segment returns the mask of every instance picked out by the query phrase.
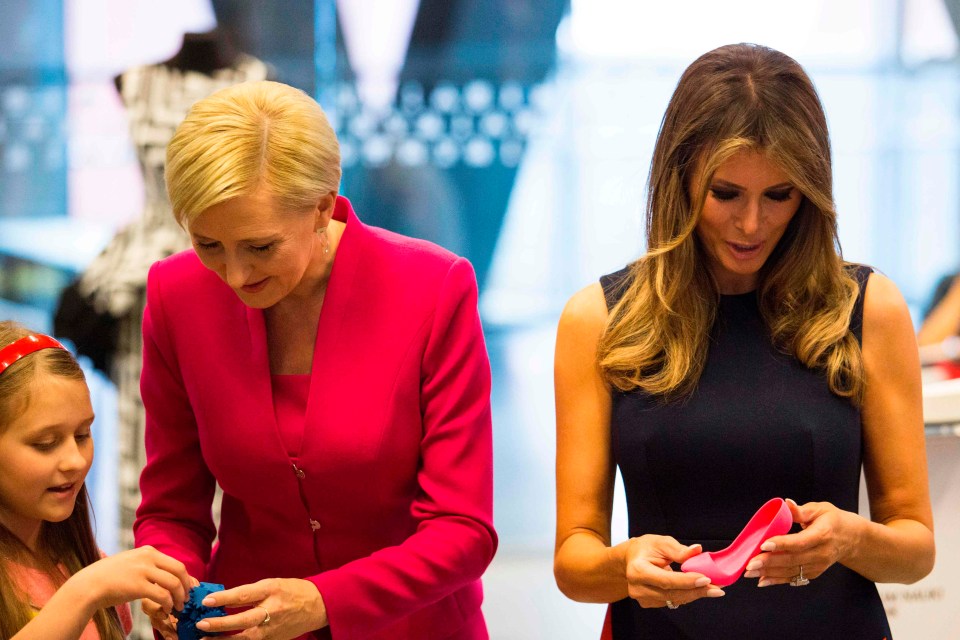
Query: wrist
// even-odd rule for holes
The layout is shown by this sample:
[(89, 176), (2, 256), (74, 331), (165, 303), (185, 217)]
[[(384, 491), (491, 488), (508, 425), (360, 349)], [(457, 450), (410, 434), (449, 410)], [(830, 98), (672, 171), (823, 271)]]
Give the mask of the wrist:
[(627, 570), (627, 559), (630, 554), (629, 552), (631, 545), (635, 544), (636, 538), (630, 538), (621, 543), (607, 548), (608, 561), (615, 571), (617, 575), (626, 576)]
[(321, 629), (329, 626), (329, 621), (326, 608), (325, 603), (317, 585), (308, 580), (304, 580), (310, 585), (309, 588), (312, 592), (310, 601), (308, 605), (308, 609), (311, 614), (311, 623), (314, 629)]
[(66, 602), (71, 602), (71, 607), (81, 612), (86, 619), (92, 618), (97, 611), (101, 608), (98, 584), (88, 584), (84, 570), (81, 570), (65, 582), (55, 593), (54, 597), (59, 595)]
[(869, 521), (858, 514), (850, 512), (841, 511), (844, 517), (844, 528), (843, 545), (838, 562), (847, 566), (852, 562), (855, 562), (860, 551), (863, 547), (863, 541), (867, 533), (866, 529), (872, 524)]

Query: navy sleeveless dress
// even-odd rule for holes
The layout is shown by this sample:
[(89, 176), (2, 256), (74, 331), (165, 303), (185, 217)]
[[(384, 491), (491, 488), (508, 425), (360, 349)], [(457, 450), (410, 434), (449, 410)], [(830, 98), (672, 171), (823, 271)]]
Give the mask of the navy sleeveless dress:
[[(623, 479), (628, 507), (630, 537), (651, 534), (671, 535), (684, 544), (702, 543), (707, 552), (728, 546), (757, 509), (772, 497), (790, 498), (801, 504), (810, 501), (827, 501), (844, 510), (857, 512), (862, 454), (860, 412), (851, 402), (831, 394), (825, 378), (773, 347), (761, 317), (755, 293), (721, 296), (704, 371), (694, 394), (682, 402), (666, 404), (641, 391), (613, 394), (611, 425), (613, 453)], [(786, 639), (834, 638), (848, 640), (880, 640), (892, 637), (876, 584), (837, 563), (806, 587), (779, 585), (757, 588), (757, 579), (739, 578), (721, 598), (705, 598), (673, 610), (662, 608), (645, 609), (629, 598), (612, 605), (612, 629), (615, 640)], [(609, 309), (624, 291), (630, 273), (626, 269), (600, 278)], [(861, 340), (864, 289), (871, 268), (853, 267), (861, 292), (851, 319), (851, 331)]]

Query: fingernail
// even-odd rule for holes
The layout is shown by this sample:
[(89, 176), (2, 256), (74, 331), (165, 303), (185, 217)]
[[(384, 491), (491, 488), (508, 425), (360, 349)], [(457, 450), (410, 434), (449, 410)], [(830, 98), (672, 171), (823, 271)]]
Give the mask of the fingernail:
[(761, 575), (760, 574), (759, 570), (747, 570), (743, 575), (747, 578), (757, 578)]
[(687, 548), (693, 549), (700, 548), (703, 546), (699, 543), (696, 543), (691, 545)]
[(206, 631), (209, 630), (210, 624), (206, 620), (202, 620), (198, 622), (197, 622), (195, 626), (199, 629)]
[(704, 587), (710, 584), (710, 579), (704, 576), (697, 579), (694, 585), (698, 588)]
[(761, 550), (767, 552), (771, 552), (776, 550), (776, 544), (770, 541), (765, 541), (760, 548)]
[(216, 606), (216, 601), (214, 597), (212, 596), (207, 596), (202, 600), (202, 604), (205, 606), (209, 607)]
[(772, 584), (772, 581), (768, 579), (761, 579), (758, 583), (757, 587), (766, 587)]
[(745, 568), (748, 571), (754, 571), (759, 569), (762, 567), (762, 563), (758, 560), (754, 559), (747, 564)]
[(790, 498), (786, 498), (786, 501), (790, 503), (795, 506), (799, 506), (798, 505), (794, 500)]
[(725, 592), (722, 589), (713, 587), (715, 588), (708, 589), (706, 596), (713, 598), (725, 596)]

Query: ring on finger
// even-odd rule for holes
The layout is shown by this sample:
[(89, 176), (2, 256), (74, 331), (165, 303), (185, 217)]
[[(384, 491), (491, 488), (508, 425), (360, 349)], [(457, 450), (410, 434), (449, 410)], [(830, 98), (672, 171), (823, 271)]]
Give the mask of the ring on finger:
[(668, 599), (665, 601), (668, 609), (674, 610), (678, 609), (680, 605), (678, 604), (673, 603), (672, 600)]
[(271, 621), (271, 616), (268, 610), (262, 605), (257, 605), (259, 606), (253, 607), (261, 609), (266, 613), (264, 619), (260, 622), (258, 626), (263, 626), (267, 624)]
[(808, 585), (811, 581), (809, 579), (804, 577), (803, 570), (803, 566), (804, 565), (800, 564), (798, 574), (790, 579), (789, 584), (794, 587), (799, 587)]

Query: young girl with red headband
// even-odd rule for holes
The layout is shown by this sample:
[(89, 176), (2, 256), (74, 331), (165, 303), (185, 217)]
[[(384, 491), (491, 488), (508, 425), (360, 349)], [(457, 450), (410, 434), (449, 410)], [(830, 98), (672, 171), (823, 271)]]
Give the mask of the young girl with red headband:
[(163, 604), (165, 611), (183, 608), (185, 595), (194, 583), (181, 563), (147, 546), (103, 559), (96, 545), (90, 521), (85, 480), (94, 456), (91, 430), (94, 414), (83, 373), (73, 356), (54, 338), (31, 332), (13, 322), (0, 322), (0, 640), (116, 640), (124, 638), (130, 629), (129, 601), (146, 597)]

